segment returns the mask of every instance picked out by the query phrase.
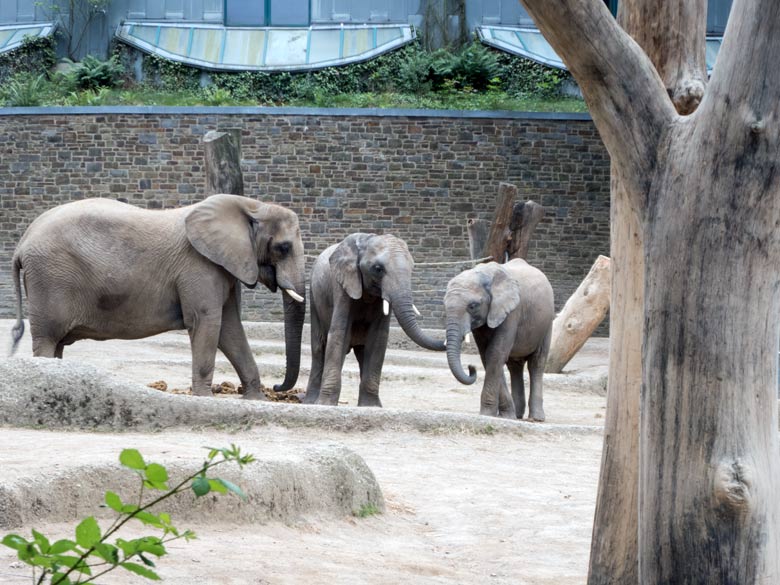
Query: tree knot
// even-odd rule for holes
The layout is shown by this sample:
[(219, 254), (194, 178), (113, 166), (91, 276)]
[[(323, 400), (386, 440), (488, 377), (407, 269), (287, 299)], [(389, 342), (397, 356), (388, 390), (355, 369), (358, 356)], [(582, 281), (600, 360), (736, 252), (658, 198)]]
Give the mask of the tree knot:
[(720, 509), (734, 514), (743, 515), (747, 513), (751, 506), (751, 490), (753, 483), (753, 477), (752, 468), (738, 459), (720, 462), (717, 467), (714, 480), (715, 499)]

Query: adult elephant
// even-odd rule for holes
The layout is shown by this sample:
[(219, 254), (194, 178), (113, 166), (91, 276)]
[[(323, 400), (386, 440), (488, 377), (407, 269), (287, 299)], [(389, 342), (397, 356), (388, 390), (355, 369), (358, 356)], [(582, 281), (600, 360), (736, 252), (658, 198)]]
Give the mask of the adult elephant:
[(299, 371), (301, 338), (305, 309), (305, 277), (302, 241), (296, 214), (280, 206), (233, 195), (218, 194), (188, 207), (168, 210), (144, 210), (110, 199), (88, 199), (59, 206), (42, 214), (27, 228), (12, 259), (18, 318), (12, 334), (14, 350), (23, 333), (20, 269), (24, 272), (34, 356), (62, 358), (64, 346), (82, 339), (138, 339), (171, 330), (188, 329), (192, 353), (192, 390), (195, 395), (210, 395), (216, 350), (221, 349), (236, 370), (245, 389), (244, 398), (264, 400), (258, 370), (240, 320), (240, 282), (252, 288), (259, 281), (275, 293), (278, 287), (288, 292), (284, 299), (287, 370), (283, 383), (274, 389), (287, 390), (295, 384)]
[[(447, 356), (451, 372), (462, 384), (473, 384), (476, 380), (476, 369), (471, 365), (466, 375), (461, 363), (461, 343), (467, 333), (472, 332), (485, 370), (485, 377), (481, 398), (480, 414), (513, 418), (523, 418), (526, 405), (523, 375), (523, 367), (527, 361), (530, 376), (529, 419), (537, 421), (544, 421), (542, 379), (550, 343), (554, 309), (553, 289), (544, 274), (520, 258), (502, 265), (494, 262), (479, 265), (456, 276), (448, 284), (444, 302), (445, 306), (447, 335)], [(510, 396), (506, 386), (503, 370), (505, 363), (510, 373), (512, 392)]]
[(358, 233), (349, 236), (339, 244), (327, 248), (317, 259), (312, 269), (311, 282), (311, 329), (312, 367), (304, 403), (337, 405), (341, 387), (341, 373), (346, 354), (353, 348), (360, 367), (360, 380), (358, 406), (381, 406), (379, 391), (381, 372), (388, 340), (391, 308), (404, 331), (415, 343), (429, 350), (444, 351), (444, 343), (433, 339), (423, 332), (416, 321), (411, 290), (412, 257), (405, 242), (395, 236)]

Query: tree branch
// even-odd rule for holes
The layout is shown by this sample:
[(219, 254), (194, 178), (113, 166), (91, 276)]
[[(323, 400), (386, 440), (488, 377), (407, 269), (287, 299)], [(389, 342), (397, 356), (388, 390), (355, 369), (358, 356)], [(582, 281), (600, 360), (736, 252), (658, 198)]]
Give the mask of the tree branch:
[(668, 96), (663, 83), (648, 57), (631, 37), (620, 28), (602, 0), (521, 0), (545, 37), (565, 63), (580, 86), (600, 135), (633, 196), (632, 207), (642, 218), (647, 204), (646, 198), (656, 165), (658, 147), (668, 127), (678, 116)]

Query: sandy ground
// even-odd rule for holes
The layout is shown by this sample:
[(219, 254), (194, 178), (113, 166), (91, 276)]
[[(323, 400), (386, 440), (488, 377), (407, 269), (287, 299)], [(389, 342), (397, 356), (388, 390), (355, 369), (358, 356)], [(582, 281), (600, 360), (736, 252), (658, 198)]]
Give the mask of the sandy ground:
[[(345, 433), (312, 429), (259, 428), (235, 433), (172, 431), (154, 434), (66, 433), (23, 429), (0, 429), (0, 467), (18, 473), (43, 473), (57, 462), (112, 457), (129, 445), (163, 461), (188, 456), (198, 457), (203, 444), (237, 443), (259, 457), (327, 441), (342, 443), (362, 456), (376, 475), (386, 500), (387, 513), (367, 518), (304, 517), (290, 523), (241, 526), (188, 524), (199, 534), (199, 540), (174, 546), (157, 567), (167, 583), (284, 584), (486, 583), (571, 585), (585, 583), (600, 458), (605, 397), (590, 383), (581, 389), (567, 381), (572, 376), (550, 376), (544, 393), (548, 424), (560, 425), (561, 433), (548, 436), (496, 434), (386, 432)], [(380, 395), (386, 407), (477, 413), (481, 380), (472, 387), (459, 386), (449, 374), (443, 354), (389, 349)], [(88, 362), (144, 384), (164, 378), (172, 387), (189, 385), (189, 345), (186, 335), (167, 334), (143, 341), (80, 342), (65, 351), (65, 359)], [(284, 368), (280, 339), (252, 339), (265, 384), (279, 381)], [(606, 373), (606, 340), (591, 340), (569, 369), (596, 379)], [(1, 548), (0, 553), (0, 583), (29, 583), (29, 572), (15, 562), (12, 550)], [(356, 363), (348, 359), (341, 402), (355, 404), (357, 392)], [(35, 527), (57, 537), (69, 536), (69, 526), (52, 524)], [(216, 381), (236, 379), (228, 364), (220, 355)], [(113, 573), (102, 583), (136, 583), (144, 580)], [(592, 432), (574, 434), (565, 431), (568, 424), (592, 425)], [(0, 339), (7, 339), (10, 322), (0, 322)], [(23, 339), (19, 355), (30, 355), (30, 339)], [(307, 371), (304, 367), (298, 384), (305, 388)], [(464, 363), (479, 363), (474, 357), (464, 356)]]

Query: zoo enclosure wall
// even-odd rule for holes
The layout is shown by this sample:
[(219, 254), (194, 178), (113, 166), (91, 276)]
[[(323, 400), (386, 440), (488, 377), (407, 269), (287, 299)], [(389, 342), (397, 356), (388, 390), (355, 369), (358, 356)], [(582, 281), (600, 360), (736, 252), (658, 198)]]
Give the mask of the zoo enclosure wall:
[[(448, 280), (471, 264), (430, 266), (424, 264), (469, 259), (466, 218), (491, 219), (500, 181), (516, 183), (521, 198), (531, 198), (545, 207), (546, 216), (538, 226), (529, 251), (529, 261), (545, 272), (555, 289), (556, 309), (560, 309), (587, 273), (598, 254), (609, 255), (609, 157), (589, 117), (582, 114), (388, 110), (343, 110), (300, 108), (223, 108), (105, 107), (101, 108), (0, 108), (0, 318), (16, 316), (11, 273), (12, 252), (30, 222), (42, 212), (59, 204), (89, 197), (107, 197), (154, 209), (187, 205), (203, 199), (205, 181), (202, 137), (208, 130), (232, 128), (242, 129), (242, 168), (247, 196), (287, 206), (300, 216), (308, 267), (322, 250), (356, 231), (392, 233), (406, 240), (417, 264), (414, 275), (415, 302), (423, 314), (422, 324), (428, 328), (444, 326), (442, 299)], [(247, 320), (282, 320), (282, 299), (259, 287), (253, 291), (244, 288), (243, 311)], [(607, 334), (606, 323), (596, 333)]]

